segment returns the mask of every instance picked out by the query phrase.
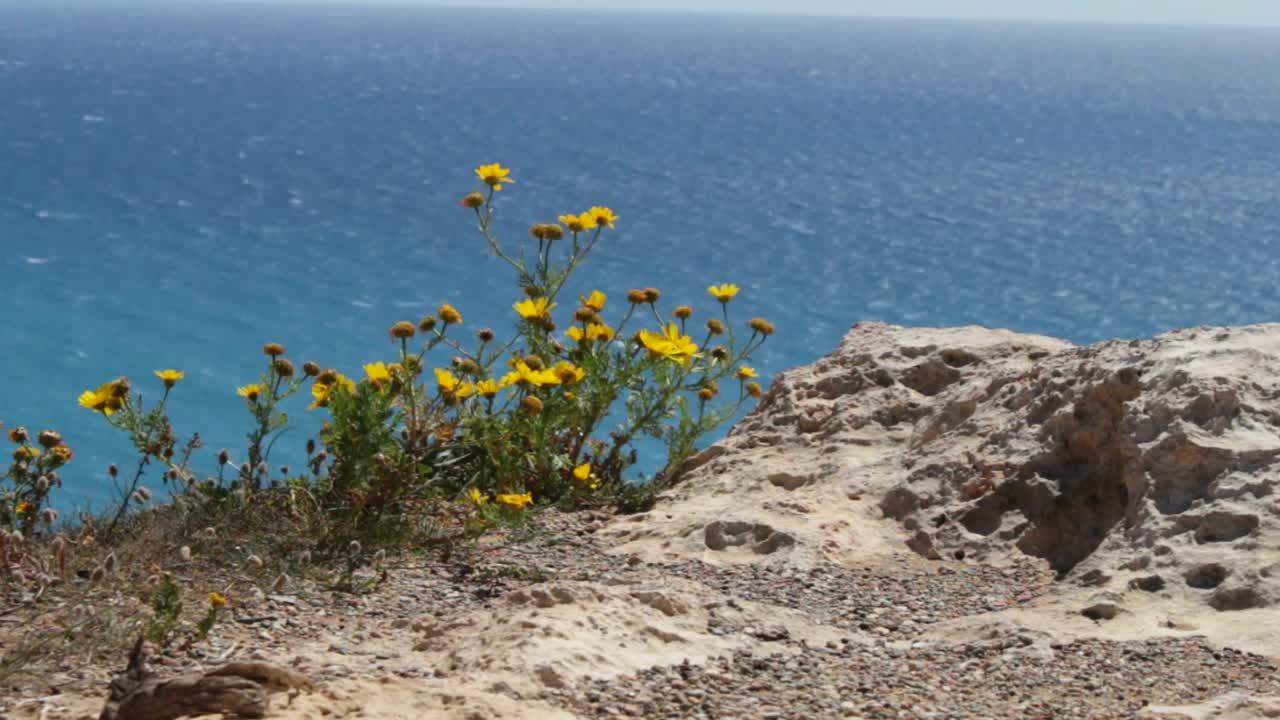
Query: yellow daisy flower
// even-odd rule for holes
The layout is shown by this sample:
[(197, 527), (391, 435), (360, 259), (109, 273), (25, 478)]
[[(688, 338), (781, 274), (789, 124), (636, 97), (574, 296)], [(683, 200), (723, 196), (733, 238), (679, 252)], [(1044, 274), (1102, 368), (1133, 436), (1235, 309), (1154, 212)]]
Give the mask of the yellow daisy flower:
[(585, 463), (575, 467), (573, 470), (573, 474), (575, 478), (581, 481), (586, 481), (590, 476), (592, 467), (590, 463)]
[(391, 369), (383, 362), (379, 361), (374, 363), (365, 364), (363, 368), (366, 374), (367, 379), (375, 384), (380, 385), (384, 383), (388, 383), (392, 380)]
[(256, 400), (259, 395), (265, 391), (264, 386), (255, 383), (239, 387), (236, 392), (239, 396), (244, 397), (251, 401)]
[(546, 297), (540, 297), (538, 298), (529, 298), (513, 304), (513, 308), (526, 320), (543, 318), (549, 315), (550, 310), (557, 306)]
[(614, 228), (614, 224), (618, 217), (611, 208), (600, 206), (594, 206), (588, 212), (593, 221), (595, 226), (602, 227)]
[(681, 334), (679, 327), (674, 323), (668, 323), (661, 334), (651, 332), (647, 330), (641, 330), (638, 335), (642, 344), (654, 354), (679, 362), (687, 366), (692, 358), (701, 356), (696, 345), (689, 336)]
[(607, 295), (603, 292), (599, 290), (594, 290), (587, 296), (578, 296), (582, 305), (591, 309), (597, 312), (601, 312), (607, 300)]
[(505, 494), (498, 494), (495, 499), (500, 503), (517, 509), (522, 508), (532, 503), (532, 497), (531, 493), (516, 494), (514, 493), (507, 493)]
[(166, 387), (173, 387), (174, 384), (185, 377), (185, 372), (174, 369), (154, 370), (155, 375), (161, 379)]
[(742, 366), (737, 369), (736, 374), (737, 378), (745, 380), (757, 377), (756, 369), (748, 366)]
[(479, 506), (487, 504), (488, 500), (487, 496), (478, 489), (473, 487), (467, 493), (467, 497), (474, 505)]
[(739, 288), (736, 284), (728, 283), (718, 285), (713, 285), (708, 287), (708, 292), (717, 300), (723, 304), (728, 302), (739, 293)]
[(505, 183), (514, 183), (515, 181), (510, 176), (511, 170), (503, 167), (498, 163), (483, 164), (475, 169), (475, 174), (484, 182), (496, 191), (500, 191)]

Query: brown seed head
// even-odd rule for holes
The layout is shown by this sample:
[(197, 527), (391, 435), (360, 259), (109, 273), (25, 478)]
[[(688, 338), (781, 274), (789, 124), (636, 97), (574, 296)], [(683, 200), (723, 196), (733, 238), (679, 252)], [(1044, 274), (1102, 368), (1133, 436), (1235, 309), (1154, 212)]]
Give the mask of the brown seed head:
[(764, 394), (763, 389), (759, 382), (751, 381), (745, 384), (745, 389), (748, 394), (755, 398), (760, 398)]
[(463, 197), (460, 203), (463, 207), (474, 209), (477, 209), (485, 204), (485, 198), (483, 194), (479, 192), (473, 192)]
[(285, 346), (279, 343), (264, 343), (263, 350), (264, 354), (274, 358), (284, 354), (286, 350)]
[(645, 300), (645, 302), (652, 304), (657, 302), (660, 297), (660, 292), (657, 288), (651, 287), (643, 289)]
[(295, 374), (295, 369), (293, 364), (288, 358), (278, 358), (273, 361), (273, 366), (277, 374), (283, 378), (290, 378)]
[(217, 457), (217, 461), (220, 466), (228, 464), (230, 459), (230, 455), (229, 450), (223, 449), (218, 452)]
[(455, 364), (460, 373), (473, 375), (479, 371), (479, 366), (477, 362), (470, 358), (462, 358)]
[(316, 377), (321, 371), (321, 367), (316, 361), (305, 361), (302, 367), (304, 374), (309, 377)]
[(722, 335), (725, 331), (724, 323), (718, 319), (712, 318), (707, 321), (706, 325), (711, 335)]
[(692, 316), (693, 310), (689, 305), (680, 305), (673, 309), (673, 314), (676, 318), (684, 320)]
[(108, 473), (110, 477), (115, 478), (118, 476), (119, 472), (118, 466), (114, 464), (110, 464), (108, 468)]
[(627, 291), (627, 295), (626, 296), (629, 303), (636, 304), (642, 304), (646, 302), (647, 295), (645, 289), (632, 289)]
[(710, 356), (715, 360), (720, 361), (724, 361), (728, 359), (729, 355), (727, 348), (723, 346), (714, 346), (710, 352)]
[(523, 358), (523, 360), (530, 369), (536, 371), (540, 371), (546, 368), (544, 361), (538, 355), (528, 355)]
[(751, 319), (749, 322), (749, 327), (754, 331), (766, 336), (771, 335), (774, 331), (774, 327), (772, 323), (762, 318), (757, 317)]
[(704, 401), (709, 401), (715, 397), (716, 393), (709, 388), (705, 387), (699, 390), (697, 394), (700, 400)]
[(544, 405), (541, 399), (533, 395), (527, 395), (521, 401), (520, 406), (522, 410), (530, 414), (538, 414), (543, 411)]
[(29, 434), (26, 428), (22, 426), (17, 426), (9, 430), (8, 435), (11, 442), (17, 443), (21, 444), (27, 442), (29, 438)]
[(476, 334), (477, 338), (483, 343), (487, 343), (493, 341), (495, 337), (494, 331), (490, 328), (481, 328)]
[(323, 385), (333, 385), (337, 380), (338, 374), (336, 370), (332, 369), (325, 369), (318, 373), (316, 377), (316, 382)]
[(398, 321), (392, 325), (389, 331), (390, 336), (395, 339), (399, 339), (403, 340), (411, 338), (416, 334), (416, 326), (412, 322), (406, 321)]
[(419, 322), (418, 327), (422, 332), (427, 333), (431, 332), (437, 326), (437, 320), (435, 316), (428, 314), (421, 318)]
[(63, 443), (63, 438), (57, 431), (51, 430), (43, 430), (37, 436), (39, 444), (48, 449), (55, 447)]
[(576, 309), (574, 315), (575, 320), (579, 322), (588, 323), (595, 321), (598, 317), (597, 311), (595, 309), (584, 306)]

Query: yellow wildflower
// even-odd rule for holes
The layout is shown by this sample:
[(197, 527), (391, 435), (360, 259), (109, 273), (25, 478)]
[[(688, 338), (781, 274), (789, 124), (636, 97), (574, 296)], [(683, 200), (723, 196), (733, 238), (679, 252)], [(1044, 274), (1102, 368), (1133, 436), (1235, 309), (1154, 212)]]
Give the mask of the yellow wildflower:
[(488, 500), (487, 496), (478, 489), (473, 487), (467, 493), (467, 497), (474, 505), (479, 506), (487, 504)]
[(549, 313), (557, 304), (551, 302), (547, 297), (539, 297), (537, 298), (529, 298), (513, 304), (513, 308), (525, 319), (537, 319), (547, 317)]
[(573, 476), (579, 480), (585, 481), (591, 476), (591, 463), (585, 463), (577, 466), (573, 469)]
[(718, 285), (713, 285), (708, 287), (708, 292), (717, 300), (722, 303), (727, 303), (739, 293), (739, 288), (736, 284), (728, 283)]
[(388, 383), (392, 380), (391, 369), (383, 362), (379, 361), (374, 363), (365, 364), (363, 368), (369, 381), (380, 386), (384, 383)]
[(737, 369), (736, 374), (737, 378), (745, 380), (757, 377), (756, 369), (748, 366), (742, 366)]
[(476, 168), (475, 173), (480, 179), (496, 191), (500, 191), (504, 183), (512, 183), (516, 182), (510, 176), (510, 169), (502, 167), (499, 163), (494, 163), (490, 164), (483, 164)]
[(610, 208), (601, 206), (594, 206), (588, 212), (597, 227), (602, 227), (614, 228), (614, 223), (618, 218)]
[(552, 370), (562, 383), (569, 384), (581, 381), (585, 376), (585, 371), (581, 368), (568, 361), (560, 361)]
[(559, 377), (554, 371), (542, 369), (535, 370), (523, 360), (519, 360), (514, 363), (514, 370), (503, 377), (502, 382), (507, 385), (514, 384), (521, 384), (539, 386), (559, 384), (561, 381)]
[(450, 370), (443, 368), (435, 368), (434, 373), (439, 389), (443, 392), (453, 392), (456, 388), (462, 384), (463, 380), (454, 374)]
[(589, 213), (584, 213), (580, 215), (566, 214), (558, 216), (559, 221), (565, 225), (571, 231), (577, 233), (591, 228), (595, 226), (594, 220)]
[(613, 339), (615, 334), (614, 330), (608, 325), (601, 323), (590, 323), (586, 329), (586, 338), (594, 340), (603, 340), (607, 341)]
[(515, 508), (522, 508), (532, 503), (532, 497), (531, 493), (514, 494), (515, 493), (506, 493), (504, 494), (498, 494), (495, 499), (500, 503)]
[(590, 308), (597, 312), (601, 312), (607, 300), (607, 295), (603, 292), (599, 290), (594, 290), (587, 296), (579, 296), (580, 301), (583, 306)]
[(692, 358), (702, 356), (698, 351), (698, 347), (689, 336), (681, 334), (679, 327), (674, 323), (668, 323), (661, 334), (651, 332), (647, 330), (641, 330), (638, 335), (640, 342), (654, 354), (679, 362), (687, 366)]
[(506, 385), (500, 381), (492, 379), (485, 379), (477, 382), (474, 387), (477, 393), (487, 398), (493, 398), (502, 387)]
[(155, 375), (161, 379), (166, 387), (172, 387), (179, 380), (184, 379), (185, 373), (175, 369), (154, 370)]
[[(334, 370), (325, 370), (312, 385), (311, 391), (313, 396), (313, 401), (307, 409), (314, 409), (327, 406), (335, 389), (340, 387), (349, 392), (353, 392), (355, 388), (355, 383), (342, 374)], [(321, 383), (321, 378), (327, 381)]]
[(266, 390), (261, 384), (254, 383), (237, 388), (237, 394), (251, 401), (255, 401), (260, 394)]
[(326, 407), (329, 402), (333, 387), (333, 385), (318, 382), (313, 384), (311, 390), (313, 397), (313, 401), (308, 407), (308, 409), (315, 409), (319, 407)]
[(128, 381), (124, 378), (118, 378), (91, 390), (84, 391), (78, 398), (78, 403), (85, 407), (109, 416), (121, 408), (128, 391)]
[(31, 505), (28, 501), (21, 501), (16, 504), (15, 509), (15, 514), (21, 515), (26, 513), (30, 509)]
[(748, 394), (755, 398), (759, 398), (763, 396), (764, 392), (759, 382), (751, 381), (745, 384), (745, 389)]
[(565, 331), (565, 334), (571, 339), (575, 341), (581, 342), (585, 336), (583, 329), (576, 326), (572, 326)]
[(63, 463), (69, 462), (73, 458), (73, 453), (70, 447), (64, 444), (55, 447), (50, 451)]
[(464, 321), (462, 315), (451, 304), (445, 303), (440, 306), (437, 315), (447, 324), (460, 324)]
[(208, 602), (211, 608), (216, 610), (225, 607), (227, 604), (227, 599), (223, 594), (216, 592), (210, 592), (208, 595)]

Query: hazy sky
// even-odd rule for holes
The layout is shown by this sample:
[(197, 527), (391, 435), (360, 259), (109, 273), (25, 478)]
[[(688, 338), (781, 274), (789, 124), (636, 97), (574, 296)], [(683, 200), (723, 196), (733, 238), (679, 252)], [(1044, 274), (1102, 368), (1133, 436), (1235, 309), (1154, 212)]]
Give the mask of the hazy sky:
[[(878, 16), (996, 18), (1030, 20), (1054, 20), (1193, 24), (1280, 25), (1280, 0), (473, 0), (391, 0), (402, 3), (468, 6), (472, 5), (525, 7), (670, 10), (865, 15)], [(389, 2), (385, 0), (354, 0), (367, 3)]]

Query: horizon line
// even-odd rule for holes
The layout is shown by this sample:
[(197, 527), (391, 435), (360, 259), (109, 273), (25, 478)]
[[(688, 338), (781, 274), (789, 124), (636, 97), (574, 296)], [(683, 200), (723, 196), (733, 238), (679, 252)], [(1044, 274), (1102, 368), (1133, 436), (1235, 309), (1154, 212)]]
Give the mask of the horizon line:
[[(170, 9), (200, 7), (268, 6), (304, 8), (310, 6), (359, 10), (396, 9), (541, 12), (554, 13), (629, 14), (661, 16), (737, 17), (939, 22), (1110, 27), (1122, 28), (1129, 27), (1269, 31), (1280, 30), (1280, 20), (1249, 24), (1233, 21), (1198, 21), (1154, 20), (1139, 18), (1092, 18), (1032, 17), (1001, 15), (964, 16), (956, 15), (901, 15), (866, 13), (794, 10), (644, 7), (533, 6), (509, 4), (479, 4), (458, 0), (371, 0), (218, 0), (66, 0), (43, 0), (34, 9), (57, 7), (87, 7), (95, 9), (125, 8), (132, 9)], [(24, 0), (0, 0), (0, 8), (25, 6)]]

